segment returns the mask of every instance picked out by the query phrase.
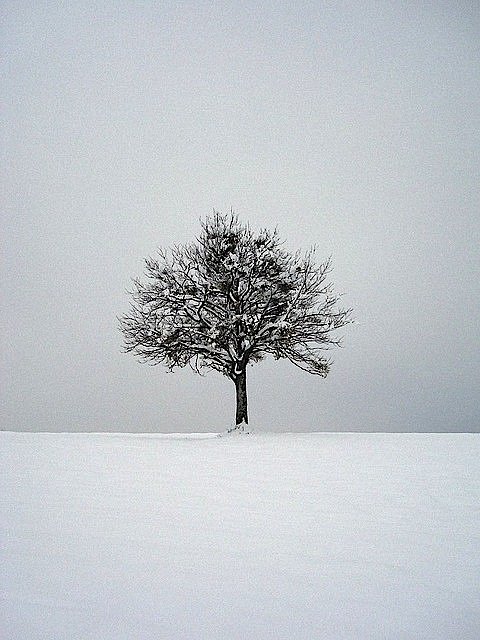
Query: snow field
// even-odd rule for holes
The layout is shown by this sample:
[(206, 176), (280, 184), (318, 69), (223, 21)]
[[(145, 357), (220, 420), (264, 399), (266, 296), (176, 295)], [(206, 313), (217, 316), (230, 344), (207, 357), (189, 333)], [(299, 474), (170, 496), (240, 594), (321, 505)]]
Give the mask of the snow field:
[(480, 435), (468, 434), (271, 434), (217, 438), (212, 434), (43, 434), (2, 432), (0, 438), (2, 460), (0, 506), (2, 608), (0, 622), (5, 640), (381, 640), (476, 640), (480, 635)]

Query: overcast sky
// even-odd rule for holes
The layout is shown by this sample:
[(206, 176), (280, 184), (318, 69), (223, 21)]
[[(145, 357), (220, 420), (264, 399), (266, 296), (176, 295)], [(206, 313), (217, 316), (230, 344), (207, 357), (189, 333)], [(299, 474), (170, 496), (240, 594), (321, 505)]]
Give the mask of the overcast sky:
[(333, 353), (334, 365), (327, 380), (306, 374), (287, 362), (266, 361), (248, 370), (250, 418), (257, 430), (438, 431), (480, 431), (480, 219), (479, 206), (480, 4), (475, 1), (222, 2), (110, 1), (2, 2), (3, 116), (2, 429), (37, 431), (217, 431), (231, 425), (234, 415), (234, 385), (214, 372), (202, 378), (185, 369), (173, 373), (136, 362), (132, 354), (123, 354), (115, 317), (127, 310), (130, 278), (141, 274), (143, 258), (164, 247), (190, 240), (199, 231), (199, 219), (216, 210), (234, 210), (255, 228), (276, 226), (292, 250), (317, 244), (319, 257), (333, 256), (333, 280), (346, 305), (354, 307), (357, 323), (344, 329), (344, 348)]

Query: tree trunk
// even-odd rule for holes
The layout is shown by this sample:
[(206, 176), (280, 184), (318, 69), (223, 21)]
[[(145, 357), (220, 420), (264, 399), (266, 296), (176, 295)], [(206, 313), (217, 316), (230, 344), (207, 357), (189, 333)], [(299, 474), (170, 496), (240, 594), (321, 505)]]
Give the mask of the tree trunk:
[(248, 423), (247, 396), (246, 375), (246, 371), (244, 368), (241, 373), (236, 376), (234, 381), (236, 390), (236, 429), (245, 430), (245, 427)]

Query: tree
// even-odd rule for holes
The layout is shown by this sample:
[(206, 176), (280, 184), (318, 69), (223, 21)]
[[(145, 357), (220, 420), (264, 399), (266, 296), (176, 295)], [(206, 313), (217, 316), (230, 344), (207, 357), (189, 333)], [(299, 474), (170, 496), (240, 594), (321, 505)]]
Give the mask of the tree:
[(227, 214), (215, 213), (203, 222), (200, 236), (192, 243), (175, 247), (169, 252), (160, 249), (158, 257), (146, 259), (146, 280), (135, 279), (130, 312), (119, 319), (125, 342), (125, 350), (152, 364), (163, 364), (171, 370), (188, 365), (197, 373), (208, 369), (220, 372), (234, 382), (236, 391), (235, 429), (244, 431), (248, 422), (246, 373), (247, 365), (259, 362), (269, 353), (276, 359), (285, 358), (304, 371), (324, 377), (328, 374), (331, 362), (325, 357), (324, 350), (341, 344), (334, 331), (350, 322), (350, 310), (336, 308), (339, 299), (326, 279), (331, 267), (330, 259), (316, 266), (313, 251), (291, 254), (284, 249), (276, 231), (262, 230), (256, 234), (233, 213)]

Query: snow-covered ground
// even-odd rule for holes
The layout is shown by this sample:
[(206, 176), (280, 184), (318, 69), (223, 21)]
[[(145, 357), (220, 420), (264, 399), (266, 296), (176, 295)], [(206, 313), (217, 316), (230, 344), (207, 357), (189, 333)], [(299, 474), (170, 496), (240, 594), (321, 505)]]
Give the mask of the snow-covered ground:
[(208, 435), (34, 434), (0, 433), (2, 462), (0, 504), (2, 609), (0, 624), (4, 640), (343, 640), (477, 640), (480, 636), (480, 435), (463, 434), (277, 434), (216, 438)]

